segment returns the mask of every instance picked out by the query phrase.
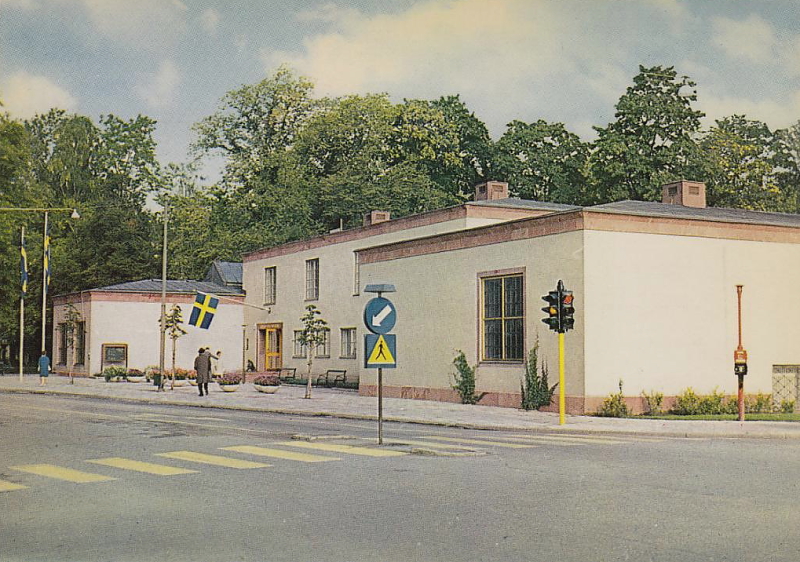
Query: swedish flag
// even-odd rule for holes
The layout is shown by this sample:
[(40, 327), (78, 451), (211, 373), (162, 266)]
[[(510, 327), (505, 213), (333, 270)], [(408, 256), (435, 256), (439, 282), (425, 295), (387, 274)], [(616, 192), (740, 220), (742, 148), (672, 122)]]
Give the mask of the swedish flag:
[(21, 286), (21, 294), (22, 298), (25, 298), (27, 294), (28, 274), (27, 261), (27, 251), (26, 253), (24, 227), (21, 232), (20, 253), (20, 264)]
[(49, 288), (51, 276), (50, 257), (50, 245), (51, 239), (50, 230), (50, 226), (49, 222), (46, 226), (44, 239), (43, 264), (45, 275), (45, 286)]
[(219, 301), (219, 299), (207, 294), (198, 292), (193, 306), (189, 321), (189, 325), (196, 326), (204, 329), (208, 329), (216, 311)]

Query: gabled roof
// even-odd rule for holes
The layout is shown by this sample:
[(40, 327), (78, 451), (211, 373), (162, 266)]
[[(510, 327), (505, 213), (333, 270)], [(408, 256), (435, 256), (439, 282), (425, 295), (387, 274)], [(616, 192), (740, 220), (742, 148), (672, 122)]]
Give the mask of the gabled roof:
[(228, 286), (233, 285), (241, 287), (242, 283), (242, 262), (231, 262), (215, 260), (210, 267), (204, 280), (208, 282), (214, 282)]
[[(228, 287), (205, 281), (181, 280), (167, 280), (166, 285), (166, 292), (172, 294), (193, 294), (197, 292), (226, 295), (244, 295), (244, 291), (236, 287)], [(160, 293), (162, 289), (162, 279), (147, 279), (128, 282), (92, 289), (92, 291), (127, 293)]]

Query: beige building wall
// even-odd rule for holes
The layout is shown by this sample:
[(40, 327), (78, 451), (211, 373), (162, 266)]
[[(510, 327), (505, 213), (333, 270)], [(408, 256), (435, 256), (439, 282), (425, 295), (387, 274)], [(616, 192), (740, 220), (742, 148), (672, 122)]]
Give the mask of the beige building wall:
[(618, 379), (624, 379), (624, 395), (636, 397), (642, 392), (656, 390), (672, 397), (690, 386), (700, 394), (715, 390), (734, 395), (737, 390), (737, 378), (733, 373), (733, 352), (738, 343), (736, 284), (743, 284), (743, 345), (749, 354), (749, 373), (745, 378), (745, 393), (771, 392), (773, 364), (800, 364), (800, 299), (795, 291), (800, 274), (800, 244), (633, 233), (586, 231), (586, 298), (576, 306), (585, 308), (586, 329), (586, 395), (600, 399), (617, 390)]
[[(512, 241), (366, 264), (362, 268), (364, 283), (383, 282), (396, 284), (397, 292), (388, 296), (397, 306), (398, 321), (393, 332), (397, 334), (398, 368), (384, 371), (384, 385), (395, 388), (395, 394), (411, 397), (453, 399), (453, 360), (459, 350), (463, 350), (470, 364), (477, 364), (477, 391), (490, 393), (482, 403), (494, 403), (518, 407), (520, 386), (524, 373), (523, 362), (480, 362), (481, 344), (480, 276), (523, 271), (525, 298), (525, 344), (526, 356), (538, 335), (540, 343), (540, 357), (548, 363), (551, 385), (558, 381), (558, 337), (540, 320), (546, 315), (540, 310), (545, 304), (541, 297), (555, 288), (559, 278), (576, 295), (576, 328), (567, 335), (567, 394), (573, 397), (583, 396), (583, 311), (582, 307), (583, 279), (583, 234), (581, 230), (529, 239)], [(370, 369), (362, 379), (362, 386), (376, 385), (376, 369)]]
[[(508, 219), (462, 216), (457, 219), (376, 234), (371, 236), (348, 237), (349, 231), (332, 235), (329, 243), (313, 244), (307, 250), (296, 244), (289, 253), (284, 253), (281, 247), (264, 251), (275, 255), (243, 262), (243, 283), (247, 294), (245, 302), (265, 309), (245, 308), (245, 321), (248, 327), (248, 358), (254, 361), (260, 370), (265, 368), (264, 360), (265, 342), (264, 329), (268, 326), (280, 326), (282, 330), (282, 366), (296, 368), (298, 375), (307, 373), (306, 359), (294, 356), (293, 332), (302, 328), (300, 320), (308, 304), (316, 305), (331, 331), (330, 356), (315, 358), (313, 368), (313, 374), (323, 373), (328, 369), (346, 369), (348, 382), (359, 380), (363, 362), (363, 338), (365, 331), (362, 315), (364, 306), (373, 295), (363, 293), (364, 286), (370, 282), (363, 277), (363, 266), (357, 267), (355, 254), (358, 249), (500, 222)], [(306, 301), (305, 262), (314, 259), (319, 259), (319, 300)], [(356, 328), (357, 352), (355, 359), (341, 357), (341, 328)], [(273, 304), (265, 303), (265, 268), (276, 267), (276, 298)]]

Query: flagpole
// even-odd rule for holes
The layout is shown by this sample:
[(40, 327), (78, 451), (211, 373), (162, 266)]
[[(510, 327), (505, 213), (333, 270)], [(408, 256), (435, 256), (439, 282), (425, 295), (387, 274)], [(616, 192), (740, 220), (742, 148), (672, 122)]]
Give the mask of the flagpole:
[[(21, 383), (23, 380), (24, 346), (24, 312), (25, 292), (21, 290), (20, 297), (20, 335), (19, 358), (19, 377)], [(21, 248), (24, 249), (25, 227), (21, 226)], [(25, 258), (23, 267), (26, 274), (27, 270), (27, 260)]]
[[(163, 216), (163, 234), (162, 257), (162, 277), (161, 300), (160, 344), (159, 371), (161, 377), (158, 391), (164, 390), (165, 381), (164, 377), (166, 337), (166, 296), (167, 274), (167, 254), (168, 212), (168, 201), (164, 203)], [(174, 372), (173, 376), (171, 389), (174, 389)]]
[(49, 251), (48, 228), (48, 211), (44, 210), (44, 215), (43, 264), (43, 274), (42, 297), (42, 326), (41, 347), (41, 351), (46, 351), (46, 302), (48, 287), (48, 282), (49, 258), (46, 256)]

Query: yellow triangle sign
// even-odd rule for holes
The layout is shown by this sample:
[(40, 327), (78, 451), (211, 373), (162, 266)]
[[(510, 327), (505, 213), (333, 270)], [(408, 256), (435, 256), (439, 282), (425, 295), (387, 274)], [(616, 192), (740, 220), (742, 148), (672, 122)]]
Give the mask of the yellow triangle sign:
[(395, 360), (383, 335), (379, 335), (366, 363), (373, 364), (394, 364)]

